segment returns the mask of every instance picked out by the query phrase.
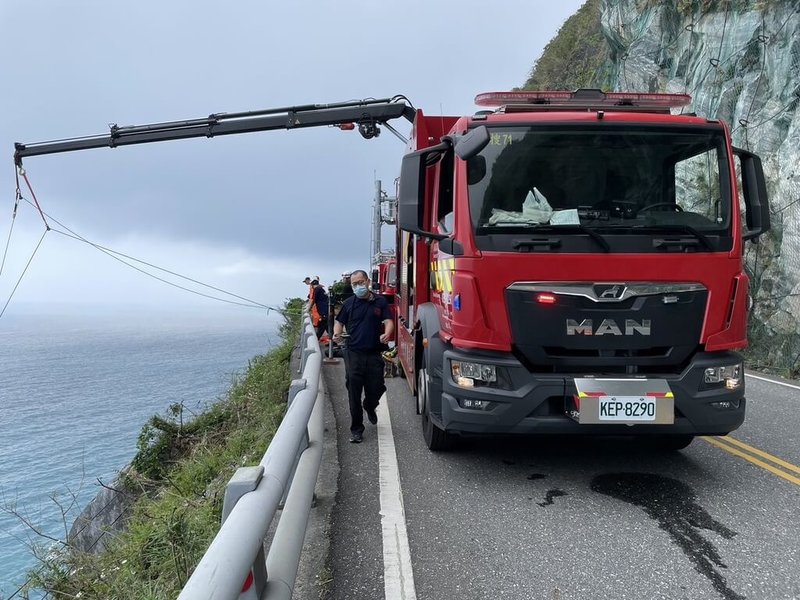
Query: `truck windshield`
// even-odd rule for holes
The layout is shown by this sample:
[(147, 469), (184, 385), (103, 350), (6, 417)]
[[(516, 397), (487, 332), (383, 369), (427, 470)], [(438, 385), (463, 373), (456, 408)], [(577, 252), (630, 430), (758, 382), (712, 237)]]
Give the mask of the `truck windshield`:
[[(638, 126), (610, 124), (587, 126), (507, 126), (490, 128), (490, 143), (476, 156), (466, 161), (471, 217), (479, 246), (492, 250), (504, 234), (516, 235), (539, 228), (563, 233), (564, 237), (584, 233), (588, 227), (602, 236), (637, 236), (642, 239), (642, 249), (627, 243), (628, 251), (653, 250), (652, 238), (670, 233), (686, 233), (700, 240), (698, 248), (723, 250), (730, 240), (731, 199), (725, 138), (721, 128), (676, 128), (672, 126)], [(597, 242), (586, 246), (588, 251), (596, 251)]]

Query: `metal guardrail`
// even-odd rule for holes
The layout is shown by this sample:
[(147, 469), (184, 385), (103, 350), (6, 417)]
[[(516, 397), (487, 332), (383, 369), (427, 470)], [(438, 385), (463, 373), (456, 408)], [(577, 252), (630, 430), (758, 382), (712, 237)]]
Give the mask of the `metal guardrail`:
[[(273, 439), (258, 466), (239, 468), (228, 484), (223, 505), (222, 526), (180, 594), (178, 600), (233, 600), (241, 597), (268, 600), (291, 599), (322, 456), (323, 434), (323, 408), (320, 384), (322, 353), (309, 316), (305, 315), (300, 337), (301, 361), (299, 372), (303, 376), (291, 383), (287, 411)], [(282, 502), (283, 509), (265, 559), (264, 538)]]

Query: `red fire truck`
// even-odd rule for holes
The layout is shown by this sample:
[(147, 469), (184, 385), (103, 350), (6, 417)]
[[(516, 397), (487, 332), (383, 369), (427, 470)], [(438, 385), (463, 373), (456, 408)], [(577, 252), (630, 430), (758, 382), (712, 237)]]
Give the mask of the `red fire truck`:
[(475, 103), (488, 109), (467, 117), (425, 116), (400, 96), (378, 100), (297, 106), (242, 113), (216, 113), (204, 118), (128, 127), (112, 126), (110, 134), (16, 146), (15, 159), (20, 167), (24, 157), (85, 149), (270, 130), (335, 125), (373, 139), (383, 125), (399, 136), (387, 121), (402, 117), (414, 124), (407, 155), (403, 158), (398, 196), (396, 326), (400, 362), (416, 400), (426, 444), (433, 450), (445, 449), (458, 435), (507, 433), (621, 435), (643, 437), (670, 448), (683, 448), (698, 434), (724, 435), (742, 425), (746, 407), (743, 362), (736, 350), (745, 347), (749, 293), (743, 262), (743, 246), (769, 229), (769, 209), (760, 158), (733, 146), (725, 123), (690, 114), (670, 114), (690, 103), (687, 95), (578, 92), (520, 92), (480, 94)]
[(770, 228), (766, 188), (759, 157), (733, 146), (725, 123), (690, 114), (670, 114), (691, 101), (686, 95), (579, 92), (518, 92), (479, 94), (475, 104), (491, 108), (466, 117), (427, 117), (417, 111), (409, 153), (403, 159), (398, 200), (399, 242), (398, 344), (401, 361), (415, 394), (427, 445), (433, 450), (446, 448), (457, 434), (516, 433), (644, 436), (662, 447), (683, 448), (697, 435), (724, 435), (740, 426), (746, 414), (743, 359), (734, 351), (745, 347), (749, 281), (743, 267), (743, 246)]
[(382, 257), (380, 261), (373, 266), (372, 273), (373, 290), (387, 297), (387, 301), (392, 307), (395, 303), (397, 288), (397, 263), (395, 257)]

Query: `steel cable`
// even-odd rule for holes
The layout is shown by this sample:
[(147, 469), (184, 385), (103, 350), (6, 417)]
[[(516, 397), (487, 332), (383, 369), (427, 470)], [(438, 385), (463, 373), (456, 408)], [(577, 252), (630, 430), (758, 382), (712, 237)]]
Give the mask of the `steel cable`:
[(17, 188), (16, 195), (9, 232), (5, 246), (3, 255), (2, 262), (0, 262), (0, 277), (3, 271), (9, 249), (19, 204), (19, 201), (22, 197), (19, 188)]
[[(226, 303), (251, 308), (266, 309), (267, 313), (274, 311), (280, 314), (288, 314), (290, 311), (258, 302), (172, 271), (115, 250), (103, 246), (87, 239), (44, 211), (36, 200), (34, 192), (25, 172), (20, 167), (19, 171), (24, 178), (33, 196), (35, 204), (20, 194), (20, 198), (38, 210), (48, 231), (52, 230), (46, 219), (49, 219), (67, 231), (52, 229), (57, 233), (84, 243), (91, 246), (127, 266), (143, 274), (176, 288), (204, 297)], [(130, 263), (120, 257), (130, 260), (201, 286), (244, 301), (238, 302), (208, 294), (177, 284)]]
[(3, 308), (0, 312), (0, 319), (4, 314), (7, 308), (17, 289), (28, 269), (36, 253), (40, 247), (43, 241), (45, 236), (49, 229), (47, 229), (42, 235), (33, 252), (27, 262), (25, 267), (20, 275), (20, 276), (13, 288)]

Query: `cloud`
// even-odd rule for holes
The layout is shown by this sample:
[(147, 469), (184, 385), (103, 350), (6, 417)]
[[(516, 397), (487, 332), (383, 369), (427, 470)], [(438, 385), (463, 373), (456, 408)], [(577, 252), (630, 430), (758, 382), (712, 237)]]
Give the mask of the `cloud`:
[(251, 257), (243, 259), (214, 268), (214, 273), (224, 276), (254, 275), (263, 275), (267, 273), (269, 269), (269, 263), (262, 261), (257, 261)]
[[(25, 142), (102, 133), (110, 122), (125, 125), (205, 117), (212, 113), (405, 94), (427, 114), (471, 114), (475, 93), (521, 85), (542, 48), (583, 1), (541, 2), (454, 0), (409, 0), (399, 12), (393, 4), (353, 0), (336, 3), (279, 4), (242, 0), (226, 18), (208, 20), (220, 7), (208, 0), (120, 3), (85, 0), (47, 4), (5, 0), (0, 5), (0, 53), (21, 58), (5, 65), (6, 80), (17, 92), (0, 96), (0, 140), (10, 154), (12, 141)], [(384, 129), (380, 137), (366, 142), (355, 132), (318, 128), (179, 141), (33, 157), (24, 162), (43, 209), (111, 244), (131, 241), (135, 249), (184, 271), (271, 298), (291, 294), (298, 274), (319, 274), (329, 282), (346, 270), (369, 267), (371, 210), (376, 178), (391, 195), (405, 146)], [(45, 302), (55, 293), (114, 301), (142, 297), (174, 298), (135, 274), (111, 269), (109, 258), (57, 242), (49, 233), (19, 294)], [(14, 183), (10, 166), (0, 170), (0, 188), (12, 198)], [(11, 207), (0, 196), (0, 227)], [(405, 135), (411, 130), (408, 123), (394, 122)]]

